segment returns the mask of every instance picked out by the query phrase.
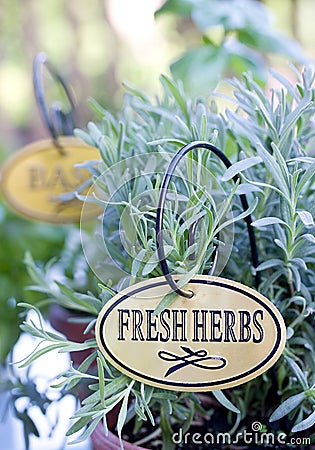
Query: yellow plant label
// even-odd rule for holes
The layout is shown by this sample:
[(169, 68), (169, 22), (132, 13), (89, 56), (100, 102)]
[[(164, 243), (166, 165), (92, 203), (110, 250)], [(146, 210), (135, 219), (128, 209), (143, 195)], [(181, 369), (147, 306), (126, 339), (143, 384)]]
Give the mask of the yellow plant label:
[[(9, 206), (19, 214), (27, 218), (52, 223), (70, 223), (79, 221), (83, 202), (75, 197), (67, 201), (63, 195), (75, 191), (90, 179), (91, 175), (86, 168), (75, 167), (77, 165), (86, 161), (100, 159), (98, 149), (87, 145), (74, 137), (63, 137), (59, 139), (61, 150), (56, 147), (51, 140), (44, 140), (33, 143), (20, 150), (4, 164), (1, 173), (1, 189), (4, 197)], [(93, 217), (99, 212), (99, 208), (92, 203), (85, 206), (84, 219)], [(81, 192), (82, 196), (87, 192), (89, 185)]]
[(169, 289), (164, 277), (150, 279), (128, 288), (118, 294), (105, 305), (98, 318), (96, 326), (96, 338), (100, 349), (106, 358), (119, 370), (132, 378), (160, 388), (181, 391), (205, 391), (229, 388), (246, 382), (260, 375), (273, 365), (280, 356), (285, 344), (286, 330), (282, 316), (274, 305), (258, 292), (239, 283), (225, 279), (200, 275), (196, 275), (184, 289), (193, 291), (194, 295), (191, 299), (178, 296), (170, 306), (158, 315), (154, 315), (154, 310)]

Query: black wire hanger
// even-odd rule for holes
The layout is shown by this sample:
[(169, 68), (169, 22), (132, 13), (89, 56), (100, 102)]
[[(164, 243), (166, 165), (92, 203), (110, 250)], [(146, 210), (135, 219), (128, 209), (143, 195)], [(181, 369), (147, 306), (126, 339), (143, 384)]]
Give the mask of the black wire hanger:
[[(66, 83), (49, 61), (45, 53), (41, 52), (35, 57), (33, 65), (33, 82), (35, 95), (42, 118), (53, 140), (55, 146), (62, 152), (62, 147), (58, 140), (58, 136), (67, 136), (72, 135), (75, 127), (74, 112), (74, 101), (71, 93)], [(52, 106), (48, 107), (46, 103), (43, 79), (43, 71), (44, 65), (52, 77), (62, 88), (70, 105), (69, 111), (64, 112), (60, 103), (61, 102), (55, 102)]]
[[(173, 291), (182, 296), (190, 299), (194, 294), (190, 291), (185, 291), (178, 286), (170, 273), (164, 250), (163, 237), (163, 220), (167, 190), (176, 167), (182, 158), (189, 152), (197, 148), (204, 148), (214, 153), (224, 164), (228, 169), (232, 164), (223, 152), (213, 145), (205, 141), (194, 141), (181, 148), (173, 157), (162, 180), (157, 210), (156, 225), (156, 232), (157, 250), (161, 268), (166, 280)], [(259, 264), (257, 246), (254, 231), (251, 225), (252, 221), (251, 215), (249, 213), (244, 219), (246, 223), (251, 251), (253, 268), (256, 268)], [(245, 194), (241, 194), (240, 196), (242, 207), (245, 212), (248, 208), (248, 202)], [(260, 274), (256, 270), (255, 279), (255, 284), (257, 289), (260, 282)], [(239, 175), (234, 175), (233, 180), (236, 184), (239, 179)], [(214, 267), (217, 257), (217, 248), (215, 248), (215, 254), (213, 264)]]

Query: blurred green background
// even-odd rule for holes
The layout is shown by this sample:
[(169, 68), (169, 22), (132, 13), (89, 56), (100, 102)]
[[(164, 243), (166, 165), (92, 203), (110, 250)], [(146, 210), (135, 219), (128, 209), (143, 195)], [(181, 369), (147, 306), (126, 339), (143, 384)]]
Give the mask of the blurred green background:
[[(95, 97), (101, 104), (113, 110), (120, 107), (123, 81), (129, 81), (154, 94), (159, 88), (158, 77), (160, 73), (169, 71), (168, 67), (182, 52), (200, 43), (201, 35), (189, 18), (172, 14), (164, 14), (155, 19), (153, 14), (162, 4), (163, 0), (77, 0), (73, 1), (61, 0), (0, 0), (0, 147), (3, 152), (12, 152), (20, 146), (40, 137), (47, 137), (47, 132), (40, 119), (33, 93), (32, 80), (32, 63), (35, 56), (39, 51), (45, 51), (66, 79), (70, 81), (74, 91), (77, 105), (77, 125), (84, 126), (91, 116), (86, 100), (90, 96)], [(315, 4), (313, 0), (267, 0), (263, 2), (269, 7), (274, 17), (274, 27), (288, 36), (296, 38), (310, 57), (315, 56), (315, 40), (313, 29), (315, 18)], [(273, 57), (272, 63), (286, 71), (286, 58)], [(181, 10), (185, 6), (186, 0), (181, 0)], [(262, 30), (266, 24), (261, 23)]]
[(111, 108), (118, 108), (121, 100), (121, 81), (129, 80), (153, 92), (158, 87), (158, 74), (167, 70), (168, 62), (184, 48), (184, 42), (179, 36), (174, 17), (165, 17), (155, 22), (154, 12), (162, 2), (158, 0), (77, 0), (73, 1), (61, 0), (0, 0), (0, 123), (1, 147), (5, 150), (12, 151), (22, 145), (40, 137), (46, 137), (47, 133), (41, 122), (34, 98), (32, 83), (32, 65), (34, 57), (39, 51), (44, 51), (66, 80), (70, 81), (74, 92), (77, 106), (77, 123), (82, 127), (91, 116), (86, 100), (90, 96), (96, 97), (101, 103)]

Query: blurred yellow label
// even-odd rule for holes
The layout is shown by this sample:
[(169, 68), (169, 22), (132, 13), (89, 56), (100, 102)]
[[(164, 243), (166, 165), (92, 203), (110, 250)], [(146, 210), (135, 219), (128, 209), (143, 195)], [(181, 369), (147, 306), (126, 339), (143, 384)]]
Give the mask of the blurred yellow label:
[[(91, 175), (87, 169), (75, 166), (86, 161), (99, 160), (100, 156), (97, 149), (87, 145), (75, 137), (62, 137), (58, 139), (61, 148), (56, 147), (51, 140), (42, 140), (31, 144), (23, 148), (11, 157), (4, 165), (1, 171), (1, 188), (3, 196), (10, 207), (17, 213), (27, 218), (52, 223), (74, 223), (80, 221), (83, 202), (75, 197), (67, 194), (75, 191), (90, 180)], [(100, 211), (99, 207), (92, 203), (85, 206), (84, 220), (89, 219), (96, 216)], [(85, 195), (90, 185), (87, 185), (80, 194)]]

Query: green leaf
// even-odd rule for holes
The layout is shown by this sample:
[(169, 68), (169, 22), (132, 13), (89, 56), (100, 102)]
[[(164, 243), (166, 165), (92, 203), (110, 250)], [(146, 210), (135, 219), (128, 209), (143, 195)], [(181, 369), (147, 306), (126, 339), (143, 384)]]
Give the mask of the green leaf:
[[(81, 436), (71, 442), (73, 444), (77, 444), (86, 441), (90, 436), (93, 432), (100, 421), (102, 417), (98, 417), (98, 418), (91, 422), (90, 424)], [(69, 430), (66, 434), (66, 436), (69, 436)]]
[(80, 129), (74, 129), (74, 136), (79, 137), (77, 138), (81, 139), (87, 144), (91, 146), (95, 146), (96, 143), (95, 142), (88, 133)]
[(180, 226), (178, 230), (178, 234), (181, 235), (183, 234), (185, 230), (189, 230), (193, 224), (197, 223), (200, 219), (206, 215), (208, 213), (204, 210), (203, 210), (200, 212), (195, 214), (188, 219)]
[(60, 349), (64, 347), (64, 343), (59, 343), (55, 344), (52, 344), (45, 347), (39, 350), (35, 351), (30, 355), (21, 361), (18, 362), (19, 366), (17, 367), (21, 368), (25, 368), (37, 359), (44, 355), (45, 354), (50, 352), (54, 350)]
[(178, 295), (175, 291), (171, 291), (166, 294), (157, 306), (154, 311), (154, 316), (158, 315), (159, 314), (172, 304), (172, 303)]
[(286, 399), (272, 414), (269, 420), (271, 422), (276, 421), (287, 415), (296, 408), (303, 402), (306, 397), (304, 392), (302, 392)]
[(300, 45), (295, 41), (281, 34), (270, 27), (262, 27), (254, 29), (250, 26), (238, 33), (240, 41), (244, 42), (248, 45), (257, 49), (261, 52), (264, 52), (280, 54), (293, 59), (295, 61), (302, 63), (306, 61), (306, 57), (304, 52)]
[(267, 217), (265, 218), (259, 219), (251, 223), (252, 226), (258, 228), (267, 226), (275, 224), (285, 224), (285, 222), (281, 219), (277, 217)]
[(140, 89), (134, 85), (128, 82), (124, 81), (122, 84), (125, 89), (134, 96), (139, 98), (140, 99), (145, 103), (150, 103), (149, 97)]
[(168, 13), (170, 13), (186, 17), (190, 17), (194, 4), (195, 0), (167, 0), (155, 13), (155, 17), (157, 18), (161, 15)]
[[(121, 375), (106, 384), (106, 397), (109, 398), (113, 398), (118, 392), (118, 398), (121, 394), (122, 389), (123, 390), (130, 379), (126, 376), (125, 375)], [(89, 403), (93, 403), (96, 401), (100, 401), (99, 389), (98, 391), (94, 393), (88, 397), (83, 400), (82, 403), (84, 405), (88, 405)]]
[[(157, 251), (154, 251), (154, 252), (149, 259), (145, 264), (142, 271), (142, 276), (144, 276), (144, 277), (154, 270), (158, 265), (160, 261), (159, 262), (159, 257)], [(169, 245), (165, 245), (164, 248), (165, 253), (166, 257), (174, 250), (174, 247)], [(138, 259), (138, 254), (137, 257)]]
[(174, 402), (177, 400), (177, 396), (176, 394), (172, 394), (170, 390), (170, 393), (166, 392), (160, 392), (154, 393), (152, 394), (152, 398), (164, 400), (167, 399)]
[[(99, 104), (94, 98), (90, 97), (89, 97), (87, 101), (89, 105), (94, 112), (97, 116), (101, 120), (108, 115), (108, 111)], [(81, 131), (79, 130), (74, 130), (77, 131)]]
[(154, 388), (150, 386), (148, 386), (143, 383), (140, 384), (141, 398), (142, 404), (145, 409), (146, 412), (150, 421), (153, 426), (155, 425), (155, 420), (153, 415), (150, 409), (149, 404), (153, 394), (154, 390)]
[(216, 233), (218, 233), (222, 230), (230, 225), (235, 222), (241, 220), (245, 218), (254, 212), (256, 208), (258, 203), (258, 199), (256, 197), (253, 202), (250, 204), (249, 208), (238, 215), (237, 216), (230, 219), (221, 224), (217, 229), (216, 227)]
[(290, 179), (289, 171), (287, 167), (286, 161), (283, 156), (281, 152), (276, 144), (272, 142), (271, 145), (272, 151), (273, 149), (273, 154), (277, 162), (284, 181), (285, 181), (286, 185), (290, 184), (289, 183), (289, 177)]
[(88, 415), (87, 417), (82, 417), (75, 422), (68, 430), (66, 435), (69, 436), (81, 430), (87, 425), (90, 423), (91, 419)]
[(312, 227), (314, 226), (314, 222), (312, 214), (310, 212), (303, 210), (305, 211), (297, 211), (297, 213), (299, 217), (305, 226), (306, 227)]
[(301, 386), (304, 390), (307, 390), (309, 387), (306, 375), (305, 375), (297, 364), (292, 358), (288, 357), (285, 358), (289, 365), (291, 369), (297, 378)]
[(315, 424), (315, 410), (312, 414), (302, 421), (295, 425), (292, 429), (292, 431), (293, 433), (302, 431), (307, 429), (311, 427)]
[(257, 151), (259, 155), (262, 159), (267, 169), (273, 177), (277, 185), (282, 192), (289, 201), (290, 199), (290, 193), (286, 181), (283, 176), (282, 172), (276, 159), (259, 143), (257, 146)]
[(240, 77), (246, 72), (253, 73), (256, 81), (264, 85), (266, 82), (268, 77), (266, 64), (259, 52), (247, 46), (240, 42), (235, 39), (230, 39), (223, 44), (226, 49), (228, 53), (229, 59), (229, 67), (233, 72), (236, 76)]
[(164, 86), (167, 87), (170, 92), (173, 96), (178, 105), (179, 106), (186, 121), (186, 124), (189, 125), (191, 120), (191, 119), (190, 115), (188, 111), (188, 107), (186, 99), (176, 83), (176, 82), (169, 77), (165, 75), (161, 75), (161, 81)]
[(24, 258), (24, 263), (30, 276), (34, 283), (35, 283), (40, 286), (46, 285), (46, 281), (42, 270), (41, 270), (37, 267), (31, 254), (29, 251), (26, 251)]
[(259, 265), (255, 270), (260, 271), (268, 269), (274, 267), (278, 267), (282, 265), (283, 263), (283, 261), (279, 259), (274, 258), (269, 260), (268, 260), (260, 264)]
[(269, 20), (266, 8), (262, 5), (246, 0), (242, 2), (235, 0), (231, 1), (213, 0), (211, 1), (196, 1), (195, 6), (192, 12), (192, 18), (197, 27), (203, 32), (207, 31), (211, 27), (221, 24), (225, 31), (231, 30), (235, 31), (237, 30), (248, 29), (251, 24), (253, 28), (259, 19), (265, 24), (264, 28), (268, 28)]
[(114, 378), (113, 374), (112, 373), (111, 369), (105, 358), (103, 354), (98, 350), (97, 353), (98, 357), (100, 361), (103, 365), (106, 371), (109, 376), (109, 377)]
[(296, 193), (296, 197), (300, 196), (299, 195), (302, 191), (306, 184), (313, 181), (315, 174), (315, 163), (312, 164), (312, 165), (308, 167), (308, 168), (301, 177), (299, 182), (297, 186)]
[(161, 138), (163, 139), (159, 139), (152, 141), (148, 142), (147, 145), (155, 146), (156, 145), (161, 145), (169, 143), (169, 144), (173, 144), (179, 147), (182, 147), (187, 144), (187, 142), (183, 140), (172, 138)]
[(227, 181), (233, 178), (241, 172), (262, 162), (262, 161), (261, 157), (257, 156), (259, 157), (252, 157), (244, 159), (235, 163), (230, 167), (227, 169), (222, 178), (222, 181)]
[(271, 75), (284, 86), (290, 95), (297, 101), (299, 101), (299, 97), (294, 87), (290, 82), (290, 81), (285, 78), (282, 74), (275, 70), (271, 68), (270, 71)]
[(100, 311), (101, 307), (101, 303), (99, 299), (93, 296), (85, 294), (78, 293), (73, 291), (74, 290), (65, 285), (59, 282), (55, 282), (63, 295), (68, 299), (70, 304), (68, 306), (78, 310), (90, 313), (96, 315)]
[(244, 174), (242, 176), (247, 183), (251, 184), (256, 187), (268, 189), (270, 189), (278, 193), (281, 197), (286, 199), (287, 201), (287, 198), (282, 191), (273, 185), (272, 185), (268, 183), (259, 182), (247, 179)]
[[(153, 314), (155, 316), (162, 312), (164, 310), (169, 306), (170, 306), (175, 299), (178, 295), (175, 291), (169, 291), (163, 298), (156, 307)], [(197, 263), (196, 266), (191, 270), (184, 275), (178, 280), (177, 284), (179, 288), (182, 288), (187, 285), (193, 276), (198, 272), (199, 266)]]
[[(96, 352), (93, 352), (80, 364), (77, 370), (78, 370), (78, 372), (86, 373), (86, 372), (90, 366), (95, 360), (96, 356)], [(79, 376), (78, 378), (72, 381), (67, 385), (67, 389), (70, 390), (74, 388), (80, 381), (80, 380)]]
[(308, 96), (304, 98), (292, 112), (286, 116), (285, 121), (281, 130), (281, 137), (278, 144), (280, 149), (283, 146), (289, 134), (293, 131), (296, 124), (300, 117), (302, 117), (303, 113), (308, 110), (309, 110), (313, 103), (311, 99), (309, 94)]
[(98, 357), (97, 360), (97, 364), (99, 380), (99, 388), (101, 404), (104, 408), (105, 406), (105, 379), (103, 365), (100, 359)]
[(300, 237), (303, 238), (312, 243), (315, 243), (315, 236), (311, 234), (305, 234)]
[(123, 400), (122, 405), (120, 409), (117, 421), (117, 430), (118, 436), (120, 440), (121, 449), (123, 450), (122, 437), (122, 429), (126, 421), (127, 416), (128, 402), (130, 393), (135, 381), (133, 380), (130, 384), (126, 390)]
[(230, 401), (221, 390), (215, 390), (214, 389), (213, 394), (219, 403), (220, 403), (225, 407), (231, 411), (237, 414), (240, 414), (240, 410), (231, 403)]
[(263, 190), (261, 189), (257, 186), (247, 183), (241, 183), (235, 192), (237, 195), (241, 195), (245, 194), (245, 195), (257, 192), (263, 193)]
[[(236, 184), (235, 182), (233, 188), (229, 194), (229, 195), (221, 205), (216, 213), (214, 223), (214, 227), (217, 233), (217, 226), (224, 220), (226, 216), (229, 216), (229, 214), (231, 207), (232, 202), (234, 198), (235, 193), (238, 187), (239, 183), (240, 180), (237, 180)], [(231, 219), (234, 220), (234, 218)]]
[(294, 334), (294, 329), (290, 327), (287, 327), (286, 332), (286, 339), (287, 341), (291, 339)]
[(198, 47), (196, 47), (188, 51), (180, 58), (172, 64), (170, 68), (173, 76), (176, 80), (181, 80), (184, 85), (185, 91), (194, 96), (201, 95), (209, 95), (213, 89), (223, 77), (229, 61), (229, 55), (224, 47), (215, 47), (209, 44)]

